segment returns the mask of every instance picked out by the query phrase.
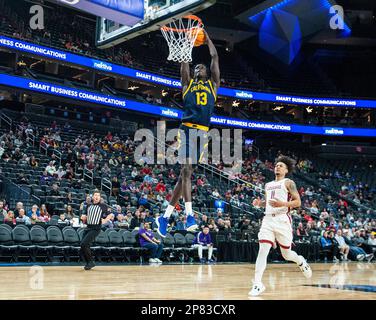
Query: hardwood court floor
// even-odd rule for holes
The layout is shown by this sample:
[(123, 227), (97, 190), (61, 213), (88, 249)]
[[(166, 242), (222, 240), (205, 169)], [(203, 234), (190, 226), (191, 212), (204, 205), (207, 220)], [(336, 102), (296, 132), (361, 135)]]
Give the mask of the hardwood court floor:
[[(376, 263), (359, 263), (352, 262), (346, 263), (311, 264), (313, 271), (312, 279), (305, 279), (295, 264), (272, 264), (268, 266), (264, 276), (264, 283), (267, 288), (263, 295), (255, 298), (248, 298), (248, 293), (254, 271), (254, 264), (181, 265), (143, 266), (136, 265), (112, 266), (99, 265), (90, 271), (84, 271), (81, 266), (65, 266), (25, 267), (12, 266), (0, 268), (1, 274), (0, 299), (132, 299), (220, 299), (283, 299), (321, 299), (376, 299)], [(341, 286), (355, 286), (357, 290), (344, 290)], [(363, 292), (357, 286), (363, 286)]]

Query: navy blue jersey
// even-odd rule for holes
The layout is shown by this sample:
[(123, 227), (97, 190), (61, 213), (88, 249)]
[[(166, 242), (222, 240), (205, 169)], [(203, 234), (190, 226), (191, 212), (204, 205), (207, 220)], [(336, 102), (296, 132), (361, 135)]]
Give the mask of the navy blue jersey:
[(189, 84), (183, 95), (184, 107), (184, 111), (182, 121), (183, 123), (187, 123), (196, 124), (204, 126), (209, 127), (210, 123), (210, 119), (214, 111), (216, 96), (213, 85), (211, 80), (204, 81), (200, 80), (196, 82), (192, 79)]

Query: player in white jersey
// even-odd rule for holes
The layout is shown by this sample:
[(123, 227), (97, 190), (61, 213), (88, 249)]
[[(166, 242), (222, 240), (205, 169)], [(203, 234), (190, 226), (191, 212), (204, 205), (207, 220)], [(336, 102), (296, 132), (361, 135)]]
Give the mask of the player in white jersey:
[(257, 296), (265, 291), (265, 287), (262, 283), (262, 277), (266, 267), (267, 261), (267, 257), (272, 246), (274, 247), (278, 242), (282, 255), (286, 260), (295, 262), (303, 273), (306, 278), (312, 277), (312, 270), (306, 261), (303, 256), (299, 256), (296, 252), (291, 250), (293, 235), (290, 212), (290, 208), (297, 208), (301, 206), (301, 200), (294, 181), (285, 177), (288, 173), (292, 173), (294, 169), (295, 161), (287, 156), (281, 156), (276, 159), (274, 171), (275, 175), (275, 180), (270, 182), (265, 185), (265, 201), (257, 199), (252, 202), (255, 207), (265, 206), (265, 215), (258, 235), (259, 243), (259, 250), (256, 262), (254, 282), (249, 295), (253, 296)]

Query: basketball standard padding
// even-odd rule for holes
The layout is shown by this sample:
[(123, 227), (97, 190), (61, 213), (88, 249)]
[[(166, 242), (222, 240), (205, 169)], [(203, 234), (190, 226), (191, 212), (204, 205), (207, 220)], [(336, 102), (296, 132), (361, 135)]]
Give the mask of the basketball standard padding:
[(204, 33), (202, 28), (200, 28), (198, 32), (198, 34), (195, 42), (194, 45), (196, 47), (203, 45), (205, 43), (206, 39), (205, 33)]

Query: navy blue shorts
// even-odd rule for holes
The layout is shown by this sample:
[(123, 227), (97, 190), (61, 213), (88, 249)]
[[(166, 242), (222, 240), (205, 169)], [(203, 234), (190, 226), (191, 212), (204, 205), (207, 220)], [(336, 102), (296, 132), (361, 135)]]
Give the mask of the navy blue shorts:
[[(204, 141), (199, 141), (202, 140), (198, 137), (208, 138), (208, 133), (205, 131), (191, 128), (184, 125), (179, 126), (179, 131), (177, 139), (178, 143), (178, 157), (180, 162), (185, 160), (185, 163), (189, 163), (187, 161), (189, 158), (192, 164), (196, 164), (201, 163), (204, 159), (208, 157), (207, 153), (208, 151), (208, 140)], [(182, 131), (185, 136), (185, 141), (182, 141)]]

